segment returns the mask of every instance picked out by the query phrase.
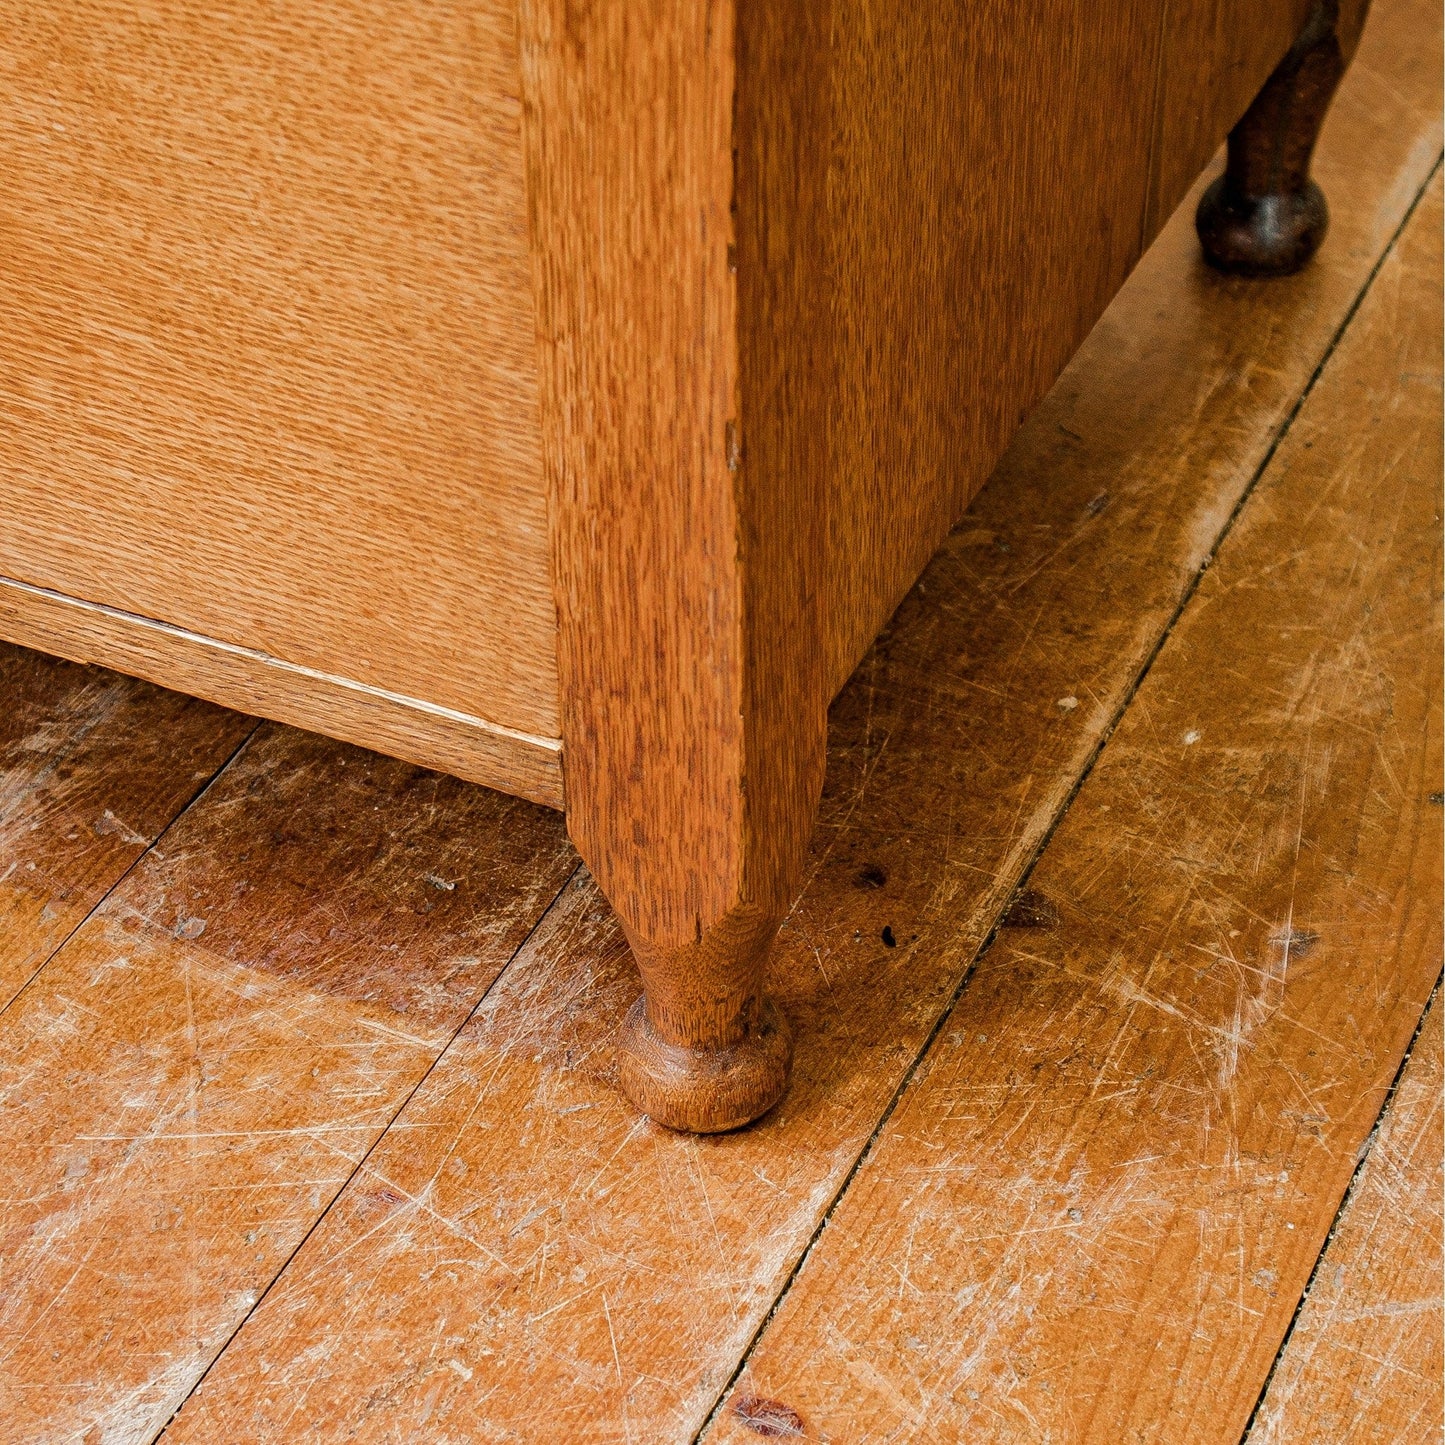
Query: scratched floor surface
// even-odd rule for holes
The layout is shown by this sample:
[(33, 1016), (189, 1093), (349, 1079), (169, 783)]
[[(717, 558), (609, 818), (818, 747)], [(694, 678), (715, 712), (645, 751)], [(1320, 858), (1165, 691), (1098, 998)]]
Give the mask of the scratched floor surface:
[(757, 1126), (725, 1139), (681, 1139), (634, 1116), (614, 1091), (609, 1040), (637, 987), (622, 939), (554, 814), (416, 768), (13, 648), (0, 656), (0, 1442), (589, 1441), (1405, 1442), (1441, 1437), (1441, 1007), (1428, 1005), (1441, 973), (1440, 14), (1430, 0), (1380, 0), (1316, 161), (1334, 213), (1327, 247), (1305, 275), (1267, 285), (1222, 280), (1198, 263), (1187, 203), (1152, 250), (832, 709), (828, 781), (804, 893), (775, 951), (772, 985), (799, 1033), (795, 1083)]

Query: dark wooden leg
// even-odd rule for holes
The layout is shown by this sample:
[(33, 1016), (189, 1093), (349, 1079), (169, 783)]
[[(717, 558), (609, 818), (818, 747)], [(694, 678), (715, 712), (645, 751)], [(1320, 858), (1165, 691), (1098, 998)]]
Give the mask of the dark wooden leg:
[[(827, 529), (828, 431), (817, 419), (829, 347), (819, 220), (826, 197), (827, 148), (805, 144), (796, 116), (828, 101), (826, 78), (808, 69), (819, 38), (771, 29), (776, 9), (761, 4), (725, 26), (708, 4), (628, 3), (577, 7), (568, 0), (532, 0), (521, 8), (530, 186), (548, 465), (568, 831), (620, 919), (642, 976), (644, 994), (623, 1025), (618, 1059), (620, 1087), (643, 1112), (675, 1129), (712, 1133), (744, 1125), (777, 1102), (789, 1076), (791, 1033), (763, 990), (766, 955), (795, 895), (821, 789), (827, 735), (822, 604)], [(776, 114), (759, 110), (786, 89), (756, 76), (768, 64), (798, 93)], [(826, 8), (804, 15), (826, 39)]]
[(1229, 137), (1226, 171), (1202, 196), (1195, 221), (1206, 258), (1222, 271), (1247, 276), (1280, 276), (1299, 270), (1315, 253), (1327, 232), (1328, 212), (1323, 193), (1308, 173), (1311, 157), (1327, 108), (1357, 44), (1368, 0), (1317, 0), (1299, 36)]

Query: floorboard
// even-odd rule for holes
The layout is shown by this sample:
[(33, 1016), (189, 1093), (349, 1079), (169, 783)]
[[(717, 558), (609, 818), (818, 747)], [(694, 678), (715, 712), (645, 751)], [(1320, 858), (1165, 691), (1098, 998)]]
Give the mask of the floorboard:
[(1442, 1010), (1437, 996), (1426, 1016), (1375, 1142), (1365, 1159), (1275, 1371), (1248, 1439), (1249, 1445), (1288, 1445), (1315, 1440), (1337, 1445), (1389, 1445), (1440, 1440), (1445, 1424), (1442, 1294), (1442, 1217), (1445, 1213), (1442, 1191)]
[(67, 937), (237, 749), (255, 725), (253, 720), (103, 669), (83, 667), (0, 643), (0, 920), (0, 1011), (6, 1007)]
[[(1223, 279), (1201, 266), (1187, 206), (1176, 216), (832, 709), (828, 782), (805, 891), (776, 951), (775, 986), (800, 1035), (795, 1085), (773, 1116), (725, 1140), (682, 1139), (633, 1116), (614, 1091), (610, 1040), (638, 985), (626, 948), (554, 813), (286, 728), (251, 721), (14, 649), (0, 657), (0, 687), (24, 703), (0, 724), (0, 842), (21, 865), (0, 882), (0, 1066), (0, 1442), (197, 1441), (687, 1441), (727, 1398), (717, 1435), (788, 1434), (792, 1399), (813, 1438), (888, 1438), (861, 1432), (937, 1322), (890, 1269), (878, 1309), (899, 1294), (899, 1312), (849, 1355), (835, 1333), (814, 1347), (812, 1394), (789, 1384), (788, 1332), (841, 1230), (891, 1184), (880, 1164), (947, 1057), (992, 1067), (978, 1087), (1000, 1101), (1039, 1086), (1004, 1064), (1045, 965), (1025, 956), (1086, 925), (1137, 946), (1127, 924), (1165, 850), (1140, 842), (1149, 827), (1175, 848), (1235, 807), (1244, 838), (1294, 780), (1329, 785), (1319, 745), (1358, 760), (1381, 716), (1362, 712), (1410, 641), (1384, 632), (1392, 612), (1359, 623), (1354, 693), (1317, 718), (1305, 698), (1271, 750), (1220, 750), (1244, 682), (1209, 669), (1201, 742), (1149, 753), (1153, 713), (1133, 693), (1165, 635), (1208, 634), (1224, 582), (1200, 573), (1242, 503), (1232, 542), (1267, 523), (1256, 479), (1288, 427), (1269, 477), (1313, 454), (1300, 402), (1436, 163), (1441, 144), (1438, 7), (1423, 0), (1381, 0), (1315, 163), (1333, 208), (1330, 240), (1308, 273), (1266, 286)], [(1207, 958), (1175, 1005), (1190, 1016), (1238, 1001), (1195, 1045), (1221, 1069), (1221, 1039), (1238, 1036), (1235, 1079), (1260, 1071), (1274, 989), (1329, 975), (1308, 1025), (1328, 1034), (1344, 1006), (1364, 1046), (1355, 1082), (1289, 1116), (1301, 1162), (1286, 1182), (1241, 1154), (1218, 1203), (1260, 1231), (1248, 1250), (1201, 1213), (1195, 1233), (1219, 1244), (1235, 1313), (1195, 1347), (1230, 1361), (1242, 1337), (1280, 1339), (1325, 1201), (1342, 1193), (1340, 1151), (1379, 1111), (1381, 1073), (1420, 1009), (1412, 939), (1369, 952), (1374, 992), (1331, 963), (1386, 934), (1394, 902), (1378, 886), (1354, 916), (1302, 919), (1285, 981)], [(1193, 1103), (1145, 1074), (1128, 1041), (1182, 1070), (1178, 1021), (1141, 999), (1111, 996), (1078, 1019), (1119, 1039), (1087, 1104), (1042, 1096), (993, 1160), (1042, 1156), (1069, 1113), (1118, 1110), (1108, 1070), (1169, 1103), (1129, 1121), (1140, 1142)], [(1400, 429), (1434, 360), (1393, 373), (1370, 374), (1379, 422), (1353, 434), (1342, 468)], [(1383, 513), (1367, 508), (1318, 568), (1351, 596), (1408, 533), (1361, 545)], [(1338, 475), (1327, 467), (1263, 582), (1299, 585), (1316, 511), (1339, 523)], [(1291, 657), (1308, 644), (1261, 603), (1250, 628), (1213, 637), (1220, 656)], [(1081, 1269), (1077, 1240), (1105, 1220), (1067, 1216), (1019, 1239), (1058, 1281)], [(1418, 783), (1394, 744), (1329, 837), (1347, 836), (1352, 805), (1376, 836), (1391, 789)], [(1094, 848), (1060, 899), (1015, 891), (1047, 843), (1040, 880), (1084, 825)], [(1132, 775), (1157, 802), (1138, 832), (1090, 808), (1101, 779)], [(972, 1253), (938, 1263), (960, 1308), (999, 1285)], [(1198, 1285), (1197, 1254), (1180, 1244), (1145, 1282), (1157, 1300)], [(1165, 761), (1195, 787), (1201, 763), (1239, 769), (1233, 791), (1170, 796)], [(1174, 1440), (1171, 1387), (1156, 1374), (1139, 1437)], [(1332, 900), (1373, 865), (1367, 849), (1310, 878)], [(1132, 1259), (1149, 1260), (1149, 1222), (1176, 1205), (1171, 1178), (1144, 1201)], [(1043, 1353), (987, 1365), (1047, 1399)], [(1257, 1399), (1272, 1357), (1262, 1344), (1231, 1377), (1237, 1399)], [(846, 1358), (855, 1419), (818, 1413)], [(730, 1382), (781, 1294), (787, 1296), (738, 1391)], [(1302, 1089), (1341, 1054), (1303, 1064), (1292, 1032), (1287, 1061)], [(1002, 914), (1009, 927), (955, 1005), (959, 988)], [(1155, 927), (1184, 929), (1209, 908), (1194, 896)], [(925, 1048), (931, 1061), (859, 1164)], [(1268, 1121), (1213, 1115), (1212, 1140)], [(1088, 1299), (1076, 1303), (1102, 1341), (1112, 1321)], [(1102, 977), (1166, 997), (1121, 964)], [(1405, 718), (1429, 669), (1391, 700)], [(859, 1307), (843, 1279), (827, 1310)], [(1318, 385), (1341, 366), (1361, 310)], [(1263, 902), (1239, 933), (1259, 945)], [(1004, 1229), (1016, 1198), (987, 1199)]]
[(749, 1440), (764, 1399), (826, 1441), (1175, 1441), (1228, 1445), (1239, 1440), (1441, 968), (1441, 705), (1441, 192), (1439, 171), (1098, 762), (912, 1083), (763, 1336), (708, 1441)]
[(0, 1020), (0, 1080), (5, 1146), (0, 1239), (0, 1441), (144, 1441), (155, 1436), (293, 1253), (577, 866), (557, 813), (353, 748), (267, 724), (65, 944)]

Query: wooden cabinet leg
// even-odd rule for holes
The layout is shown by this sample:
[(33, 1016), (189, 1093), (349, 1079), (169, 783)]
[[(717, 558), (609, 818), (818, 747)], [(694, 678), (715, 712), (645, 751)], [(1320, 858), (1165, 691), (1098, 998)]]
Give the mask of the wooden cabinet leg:
[(1247, 276), (1277, 276), (1296, 272), (1315, 254), (1327, 231), (1328, 211), (1322, 191), (1309, 175), (1310, 159), (1331, 98), (1356, 48), (1369, 0), (1317, 0), (1299, 36), (1228, 138), (1226, 172), (1207, 189), (1200, 202), (1195, 222), (1206, 258), (1222, 271)]
[(826, 732), (824, 597), (828, 529), (830, 302), (826, 249), (828, 133), (828, 7), (642, 0), (579, 7), (570, 0), (524, 0), (520, 8), (533, 260), (548, 474), (568, 830), (628, 934), (646, 992), (621, 1031), (618, 1079), (631, 1100), (660, 1123), (698, 1133), (737, 1128), (769, 1109), (785, 1088), (791, 1051), (788, 1025), (762, 994), (766, 955), (795, 895), (822, 785)]

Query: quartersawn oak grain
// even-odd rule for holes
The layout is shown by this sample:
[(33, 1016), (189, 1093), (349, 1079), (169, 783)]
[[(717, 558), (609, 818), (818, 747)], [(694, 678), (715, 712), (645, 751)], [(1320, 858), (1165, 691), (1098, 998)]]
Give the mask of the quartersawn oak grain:
[[(1164, 108), (1187, 104), (1208, 113), (1190, 135), (1195, 168), (1224, 129), (1231, 90), (1178, 92), (1163, 82), (1164, 45), (1220, 49), (1218, 31), (1169, 21), (1164, 0), (1056, 0), (1045, 15), (1003, 0), (825, 8), (799, 0), (651, 0), (580, 7), (566, 0), (456, 7), (346, 0), (319, 14), (300, 2), (145, 7), (91, 0), (65, 22), (18, 12), (0, 54), (15, 96), (0, 125), (0, 173), (12, 178), (5, 223), (12, 427), (0, 453), (9, 522), (0, 541), (1, 624), (16, 638), (107, 661), (556, 803), (565, 746), (569, 829), (629, 936), (646, 994), (623, 1026), (620, 1083), (642, 1110), (680, 1129), (723, 1130), (751, 1121), (781, 1095), (791, 1054), (787, 1020), (763, 996), (765, 955), (795, 896), (824, 770), (826, 704), (1123, 280), (1191, 170), (1155, 165)], [(1249, 24), (1249, 44), (1227, 43), (1230, 63), (1261, 81), (1278, 58), (1274, 26)]]
[(1249, 1445), (1289, 1445), (1301, 1441), (1328, 1441), (1335, 1445), (1372, 1445), (1384, 1441), (1428, 1441), (1442, 1430), (1442, 1214), (1442, 1086), (1442, 1015), (1437, 996), (1424, 1021), (1388, 1111), (1323, 1256), (1304, 1306), (1294, 1325), (1247, 1440)]
[(1335, 235), (1310, 272), (1266, 290), (1221, 280), (1199, 262), (1188, 215), (1181, 211), (1033, 422), (833, 711), (829, 781), (802, 899), (783, 933), (771, 985), (802, 1028), (793, 1090), (774, 1114), (738, 1136), (684, 1140), (635, 1118), (612, 1093), (609, 1038), (636, 989), (623, 939), (596, 889), (579, 879), (541, 928), (169, 1431), (174, 1440), (207, 1440), (219, 1430), (275, 1436), (277, 1419), (325, 1438), (383, 1439), (449, 1431), (474, 1437), (615, 1441), (687, 1438), (698, 1428), (1059, 806), (1421, 182), (1439, 146), (1438, 68), (1411, 40), (1439, 22), (1432, 6), (1385, 1), (1336, 106), (1316, 163), (1336, 205)]
[[(780, 1400), (800, 1415), (810, 1439), (1015, 1441), (1020, 1433), (1084, 1443), (1149, 1437), (1224, 1443), (1238, 1441), (1441, 966), (1441, 829), (1431, 796), (1442, 774), (1440, 573), (1441, 188), (1438, 167), (1428, 192), (1028, 882), (1058, 913), (1053, 926), (1005, 929), (977, 966), (951, 1017), (760, 1340), (735, 1395)], [(707, 1439), (744, 1442), (750, 1430), (727, 1411)]]
[[(830, 113), (812, 145), (829, 155), (827, 227), (830, 290), (817, 296), (814, 311), (834, 312), (829, 409), (834, 457), (829, 503), (826, 616), (829, 696), (841, 686), (996, 463), (1027, 409), (1046, 392), (1141, 254), (1163, 5), (1145, 0), (1103, 6), (1080, 0), (1040, 8), (951, 0), (947, 3), (836, 6)], [(1104, 95), (1144, 97), (1143, 104), (1099, 105)], [(1214, 147), (1199, 155), (1186, 187)]]
[(86, 1437), (148, 1440), (164, 1425), (577, 866), (556, 813), (397, 762), (268, 723), (0, 1018), (0, 1128), (6, 1141), (4, 1198), (0, 1200), (0, 1439), (7, 1445)]
[(85, 668), (0, 643), (0, 938), (0, 1009), (4, 1008), (130, 866), (184, 808), (255, 727), (254, 720), (116, 674)]
[[(840, 687), (1011, 440), (1021, 418), (1047, 390), (1300, 30), (1310, 0), (1260, 6), (1245, 0), (1140, 0), (1106, 6), (1075, 0), (1041, 9), (995, 0), (923, 4), (872, 4), (835, 7), (830, 76), (831, 109), (812, 146), (830, 155), (826, 229), (812, 244), (828, 261), (812, 312), (815, 348), (832, 344), (826, 412), (833, 432), (825, 611), (830, 695)], [(1346, 0), (1347, 19), (1363, 6)]]
[[(847, 7), (825, 18), (814, 6), (665, 0), (615, 9), (539, 2), (521, 7), (528, 154), (570, 831), (629, 934), (646, 992), (623, 1032), (621, 1084), (642, 1110), (679, 1128), (724, 1129), (753, 1118), (777, 1098), (787, 1071), (786, 1031), (761, 996), (762, 960), (793, 897), (822, 772), (824, 707), (996, 460), (1024, 412), (1049, 386), (1135, 262), (1145, 242), (1157, 107), (1174, 92), (1156, 86), (1166, 8), (1152, 0), (1054, 6), (1045, 18), (1009, 5)], [(1263, 26), (1239, 66), (1263, 80), (1279, 56)], [(1099, 96), (1147, 95), (1150, 104), (1103, 108)]]
[[(0, 574), (545, 738), (558, 737), (554, 615), (549, 578), (514, 7), (506, 0), (450, 5), (244, 0), (220, 6), (197, 0), (79, 0), (61, 10), (10, 1), (1, 6), (0, 208), (0, 391), (7, 421), (0, 437)], [(276, 691), (306, 692), (302, 680), (271, 678)]]

